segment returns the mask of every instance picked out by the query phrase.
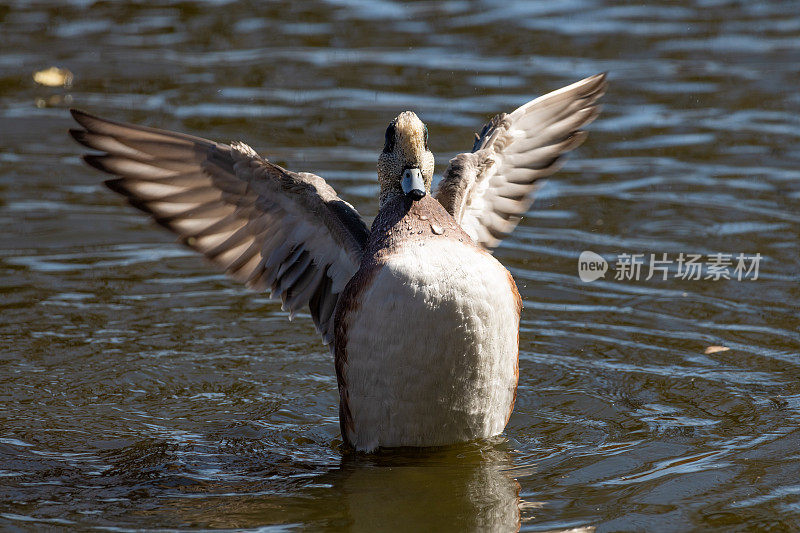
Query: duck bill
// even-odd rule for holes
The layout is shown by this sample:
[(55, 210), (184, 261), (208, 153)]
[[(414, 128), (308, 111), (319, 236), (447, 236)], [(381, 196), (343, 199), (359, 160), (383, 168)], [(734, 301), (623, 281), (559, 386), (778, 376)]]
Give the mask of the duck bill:
[(425, 185), (421, 171), (417, 168), (405, 169), (402, 176), (401, 185), (402, 190), (405, 195), (413, 200), (418, 200), (422, 198), (426, 195), (426, 190)]

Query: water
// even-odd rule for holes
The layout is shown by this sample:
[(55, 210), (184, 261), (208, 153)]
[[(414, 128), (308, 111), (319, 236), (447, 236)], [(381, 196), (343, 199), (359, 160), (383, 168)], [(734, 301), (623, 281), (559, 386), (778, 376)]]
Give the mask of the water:
[[(0, 336), (0, 529), (79, 528), (201, 528), (287, 530), (526, 530), (800, 530), (800, 252), (800, 7), (797, 2), (669, 2), (648, 5), (582, 0), (563, 2), (368, 2), (335, 0), (246, 6), (221, 2), (173, 2), (155, 8), (118, 2), (10, 2), (0, 7)], [(303, 314), (290, 323), (277, 304), (220, 276), (100, 185), (102, 177), (78, 161), (79, 148), (67, 136), (69, 104), (114, 118), (229, 140), (243, 139), (281, 165), (319, 173), (369, 218), (377, 212), (375, 166), (386, 123), (400, 111), (413, 108), (429, 126), (439, 174), (453, 154), (471, 147), (472, 132), (493, 114), (599, 71), (609, 71), (611, 86), (588, 141), (542, 191), (529, 215), (495, 255), (512, 270), (524, 299), (518, 405), (502, 438), (440, 450), (348, 458), (341, 451), (332, 360)], [(612, 261), (620, 253), (762, 254), (758, 280), (615, 280), (611, 270), (604, 279), (584, 284), (577, 275), (577, 257), (588, 249)], [(31, 76), (52, 65), (70, 69), (75, 79), (70, 89), (37, 86)], [(711, 345), (730, 349), (706, 354)]]

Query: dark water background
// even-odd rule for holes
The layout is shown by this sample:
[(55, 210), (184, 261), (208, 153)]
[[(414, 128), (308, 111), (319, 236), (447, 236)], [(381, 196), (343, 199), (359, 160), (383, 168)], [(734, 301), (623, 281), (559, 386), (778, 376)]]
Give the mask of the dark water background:
[[(584, 0), (557, 2), (413, 2), (334, 0), (284, 3), (171, 2), (159, 7), (120, 2), (5, 2), (0, 9), (0, 529), (78, 528), (211, 528), (276, 530), (444, 530), (725, 531), (799, 531), (800, 516), (800, 3), (724, 1), (639, 3)], [(114, 118), (229, 140), (243, 139), (281, 165), (319, 173), (369, 218), (377, 212), (375, 166), (386, 123), (400, 111), (414, 109), (429, 126), (439, 174), (451, 156), (470, 147), (472, 134), (490, 116), (600, 70), (611, 73), (604, 111), (586, 143), (543, 191), (529, 215), (495, 253), (514, 273), (524, 299), (518, 404), (503, 438), (441, 450), (344, 459), (340, 449), (333, 364), (305, 315), (290, 323), (278, 305), (220, 276), (100, 185), (101, 175), (79, 163), (79, 148), (67, 136), (69, 104)], [(761, 253), (759, 279), (743, 281), (579, 281), (576, 264), (583, 249), (612, 258), (621, 253)], [(54, 65), (70, 69), (75, 77), (70, 89), (37, 86), (32, 73)], [(730, 350), (705, 354), (715, 344)]]

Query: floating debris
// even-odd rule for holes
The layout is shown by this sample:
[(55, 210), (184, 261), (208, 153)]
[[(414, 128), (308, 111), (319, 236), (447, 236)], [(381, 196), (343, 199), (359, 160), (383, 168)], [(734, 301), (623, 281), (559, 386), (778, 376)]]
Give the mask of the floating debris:
[(728, 351), (730, 350), (730, 348), (723, 346), (709, 346), (704, 350), (704, 354), (708, 355), (711, 354)]
[(50, 87), (67, 87), (71, 86), (73, 79), (73, 73), (69, 70), (56, 67), (50, 67), (50, 68), (33, 73), (33, 80), (38, 84)]

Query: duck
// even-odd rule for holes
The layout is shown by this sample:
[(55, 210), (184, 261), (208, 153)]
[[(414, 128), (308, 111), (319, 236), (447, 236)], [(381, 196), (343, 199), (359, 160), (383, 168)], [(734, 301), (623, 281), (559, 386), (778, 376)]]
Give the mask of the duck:
[(471, 150), (454, 156), (433, 193), (434, 156), (429, 147), (428, 128), (412, 110), (401, 113), (389, 123), (378, 160), (379, 210), (369, 228), (354, 206), (343, 200), (323, 178), (308, 172), (295, 172), (276, 165), (243, 142), (221, 143), (196, 136), (109, 120), (73, 108), (70, 114), (81, 127), (69, 130), (76, 141), (94, 152), (82, 156), (87, 165), (114, 176), (103, 183), (228, 275), (256, 291), (268, 291), (291, 317), (306, 308), (323, 343), (331, 349), (338, 386), (340, 430), (345, 448), (366, 453), (401, 447), (435, 447), (494, 437), (503, 433), (514, 408), (519, 377), (519, 330), (522, 302), (512, 274), (491, 254), (531, 207), (536, 189), (563, 164), (565, 155), (585, 141), (585, 127), (600, 114), (597, 102), (607, 88), (606, 74), (597, 74), (537, 98), (511, 112), (497, 114), (476, 134)]

